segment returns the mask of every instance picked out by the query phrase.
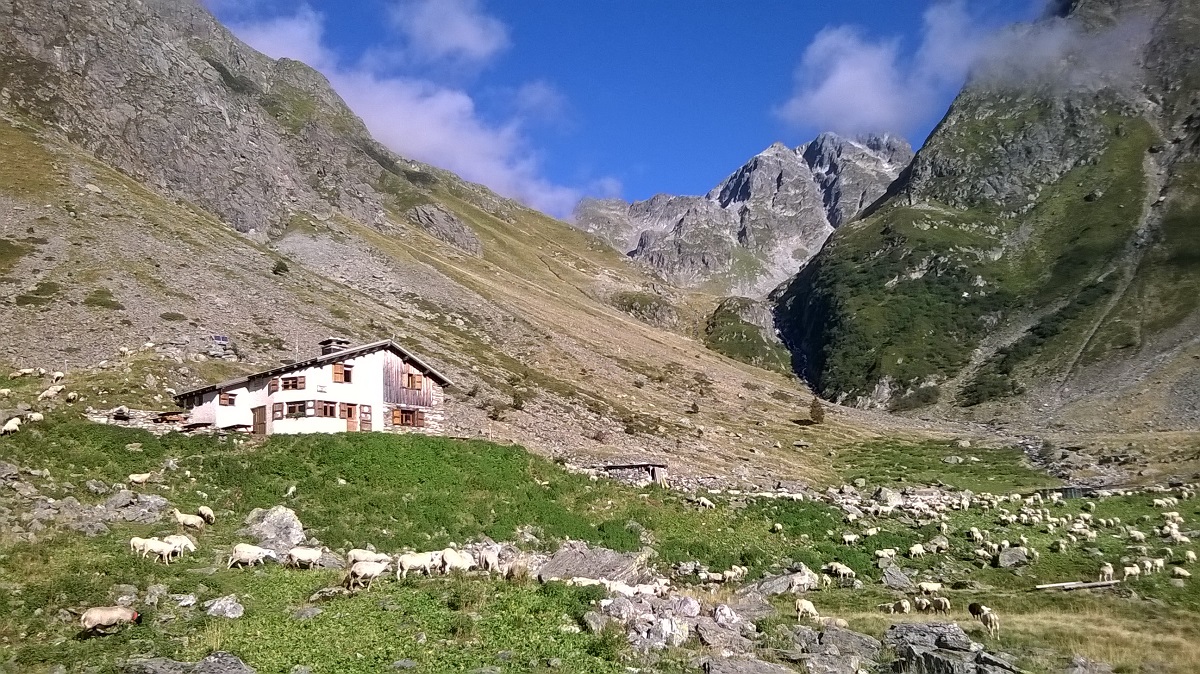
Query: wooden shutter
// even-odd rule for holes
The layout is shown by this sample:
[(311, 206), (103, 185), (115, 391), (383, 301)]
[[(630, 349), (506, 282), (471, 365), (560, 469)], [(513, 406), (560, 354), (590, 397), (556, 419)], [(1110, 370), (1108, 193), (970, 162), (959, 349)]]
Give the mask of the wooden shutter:
[(274, 403), (272, 407), (272, 416), (273, 420), (282, 420), (284, 417), (284, 403)]
[(360, 431), (372, 431), (372, 411), (370, 405), (360, 405)]
[(306, 376), (297, 376), (297, 383), (298, 389), (302, 390), (306, 388)]
[(268, 384), (268, 393), (273, 394), (279, 391), (280, 387), (280, 382), (279, 378), (272, 378)]
[(316, 416), (316, 405), (315, 401), (310, 400), (305, 402), (305, 410), (306, 416)]
[(401, 426), (402, 424), (401, 410), (397, 408), (393, 408), (391, 412), (392, 422), (392, 426)]
[(414, 419), (414, 425), (417, 427), (425, 427), (426, 424), (425, 413), (424, 411), (419, 410), (415, 412)]
[(414, 372), (409, 374), (409, 388), (419, 390), (423, 388), (423, 374), (419, 372)]
[(345, 371), (344, 364), (340, 363), (335, 363), (333, 366), (333, 381), (336, 383), (342, 383), (345, 379)]
[(345, 419), (347, 418), (347, 407), (345, 403), (338, 403), (338, 418)]

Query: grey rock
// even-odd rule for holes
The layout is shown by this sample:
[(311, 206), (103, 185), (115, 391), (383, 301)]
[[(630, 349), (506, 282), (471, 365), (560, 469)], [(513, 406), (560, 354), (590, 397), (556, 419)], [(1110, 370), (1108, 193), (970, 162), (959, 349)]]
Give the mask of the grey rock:
[(561, 658), (554, 657), (548, 659), (546, 664), (547, 668), (554, 669), (558, 669), (562, 667), (564, 663)]
[(406, 670), (415, 669), (418, 665), (417, 661), (410, 659), (401, 659), (392, 663), (392, 669), (401, 670)]
[(16, 491), (18, 495), (24, 498), (29, 499), (36, 497), (39, 493), (38, 489), (31, 484), (21, 481), (9, 482), (9, 484), (12, 490)]
[(98, 495), (102, 495), (107, 493), (110, 491), (110, 487), (105, 482), (98, 480), (87, 480), (85, 483), (87, 490), (92, 493)]
[(1113, 667), (1107, 663), (1090, 660), (1080, 655), (1076, 655), (1069, 666), (1063, 670), (1063, 674), (1113, 674)]
[(909, 591), (914, 585), (912, 581), (903, 571), (898, 565), (892, 565), (885, 568), (882, 578), (883, 584), (890, 589), (902, 591)]
[(323, 609), (316, 607), (304, 607), (292, 613), (292, 618), (296, 620), (308, 620), (322, 613)]
[(878, 487), (871, 499), (882, 505), (894, 507), (902, 505), (904, 501), (903, 495), (898, 491), (885, 487)]
[(704, 666), (704, 674), (795, 674), (795, 670), (785, 666), (772, 663), (767, 663), (753, 658), (731, 657), (729, 658), (713, 658), (707, 661)]
[(268, 509), (254, 508), (244, 521), (245, 527), (238, 531), (239, 535), (250, 537), (261, 547), (273, 550), (282, 558), (291, 549), (305, 540), (303, 525), (293, 510), (281, 505)]
[(899, 623), (891, 626), (885, 634), (883, 642), (890, 647), (896, 649), (903, 645), (972, 652), (980, 650), (982, 646), (971, 641), (964, 631), (956, 623)]
[(603, 615), (594, 611), (588, 611), (583, 615), (582, 619), (587, 630), (592, 633), (598, 633), (603, 630), (610, 620), (609, 616)]
[(701, 610), (701, 604), (695, 599), (688, 596), (679, 596), (671, 599), (668, 604), (667, 608), (673, 613), (678, 616), (688, 618), (699, 617)]
[(806, 674), (857, 674), (860, 668), (860, 659), (856, 656), (833, 653), (825, 654), (811, 654), (804, 659)]
[(222, 597), (204, 602), (203, 606), (206, 610), (207, 615), (217, 617), (232, 619), (240, 618), (244, 613), (244, 606), (239, 603), (235, 594), (231, 594)]
[(964, 459), (962, 457), (955, 455), (950, 455), (943, 457), (942, 462), (953, 465), (964, 463)]
[(1027, 565), (1029, 562), (1029, 554), (1021, 547), (1010, 547), (999, 552), (995, 559), (996, 565), (1002, 568), (1010, 568)]
[(718, 604), (713, 611), (713, 619), (719, 625), (725, 627), (731, 627), (738, 624), (742, 621), (742, 617), (737, 614), (731, 607), (725, 604)]
[(555, 578), (566, 579), (577, 577), (618, 581), (634, 584), (650, 581), (654, 575), (645, 567), (646, 555), (639, 553), (621, 553), (601, 547), (591, 547), (581, 541), (568, 541), (544, 564), (538, 569), (537, 576), (542, 583)]
[(226, 652), (216, 652), (195, 663), (187, 663), (161, 658), (130, 660), (120, 666), (121, 674), (256, 674), (256, 670), (250, 667), (234, 655)]
[(118, 605), (127, 606), (131, 605), (138, 600), (139, 591), (136, 586), (125, 584), (118, 584), (112, 586), (109, 591), (114, 600)]
[(78, 521), (67, 524), (68, 528), (72, 530), (83, 534), (87, 537), (92, 538), (105, 535), (110, 532), (109, 528), (104, 524), (100, 522), (88, 521)]
[(313, 674), (312, 669), (309, 667), (300, 665), (296, 665), (290, 670), (289, 674)]
[(404, 214), (410, 221), (418, 225), (431, 235), (477, 257), (482, 256), (483, 252), (483, 246), (475, 232), (466, 224), (456, 216), (443, 208), (435, 204), (421, 204), (410, 209)]
[(0, 461), (0, 479), (4, 480), (15, 479), (19, 474), (19, 467), (11, 463)]
[(122, 490), (117, 492), (106, 500), (104, 505), (106, 509), (113, 510), (123, 508), (134, 503), (137, 499), (137, 494), (129, 490)]
[(495, 666), (487, 666), (478, 668), (469, 670), (469, 674), (502, 674), (501, 669)]
[(169, 597), (178, 604), (176, 606), (183, 608), (193, 606), (197, 601), (196, 595), (192, 594), (173, 594)]
[(766, 596), (772, 596), (782, 594), (803, 592), (820, 588), (820, 581), (819, 576), (805, 565), (800, 563), (799, 570), (784, 575), (766, 577), (756, 582), (743, 587), (737, 592), (742, 593), (752, 592)]
[(151, 584), (146, 590), (143, 601), (148, 605), (156, 607), (161, 599), (169, 595), (169, 588), (163, 584)]
[(828, 626), (820, 633), (820, 644), (836, 646), (840, 653), (854, 655), (866, 660), (878, 661), (882, 652), (883, 644), (873, 637), (846, 629), (833, 626)]
[(696, 620), (695, 628), (700, 641), (704, 645), (729, 653), (747, 653), (753, 651), (754, 641), (742, 635), (740, 630), (728, 628), (718, 624), (713, 619), (706, 617), (702, 617)]
[(745, 592), (736, 594), (729, 599), (729, 607), (739, 615), (748, 620), (755, 621), (776, 615), (777, 611), (764, 596), (754, 592)]

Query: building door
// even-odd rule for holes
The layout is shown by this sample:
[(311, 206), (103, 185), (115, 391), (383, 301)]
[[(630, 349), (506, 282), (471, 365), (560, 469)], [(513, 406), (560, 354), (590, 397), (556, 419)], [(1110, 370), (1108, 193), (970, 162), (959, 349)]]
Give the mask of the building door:
[(358, 409), (357, 404), (345, 403), (345, 416), (347, 423), (347, 432), (354, 432), (359, 430)]
[(265, 406), (261, 406), (252, 408), (252, 433), (256, 435), (266, 435), (266, 423), (267, 415)]

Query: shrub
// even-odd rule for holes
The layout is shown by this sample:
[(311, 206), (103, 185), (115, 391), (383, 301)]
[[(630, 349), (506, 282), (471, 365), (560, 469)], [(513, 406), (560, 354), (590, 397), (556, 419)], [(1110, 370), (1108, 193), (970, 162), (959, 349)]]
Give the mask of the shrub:
[(810, 405), (809, 412), (811, 421), (815, 424), (822, 424), (825, 418), (825, 408), (818, 397), (814, 396)]

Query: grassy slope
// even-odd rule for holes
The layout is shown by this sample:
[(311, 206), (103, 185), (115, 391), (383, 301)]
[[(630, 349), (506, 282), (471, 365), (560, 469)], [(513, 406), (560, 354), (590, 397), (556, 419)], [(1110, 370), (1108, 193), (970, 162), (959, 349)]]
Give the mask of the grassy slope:
[[(546, 547), (567, 536), (628, 550), (648, 544), (658, 553), (651, 562), (665, 569), (673, 561), (696, 559), (722, 569), (735, 562), (749, 564), (752, 577), (787, 559), (817, 565), (838, 558), (859, 571), (865, 590), (824, 590), (812, 598), (825, 614), (847, 617), (853, 628), (879, 634), (895, 619), (871, 612), (875, 603), (895, 598), (878, 584), (871, 549), (907, 546), (937, 534), (932, 525), (911, 529), (894, 520), (881, 520), (882, 533), (858, 547), (845, 547), (835, 540), (845, 528), (839, 513), (820, 503), (761, 502), (739, 509), (697, 510), (669, 491), (634, 489), (565, 473), (551, 463), (513, 447), (433, 439), (371, 435), (274, 438), (261, 445), (236, 446), (203, 438), (153, 437), (134, 431), (55, 419), (0, 442), (0, 460), (49, 469), (57, 481), (116, 480), (174, 457), (180, 464), (156, 490), (185, 510), (207, 501), (218, 513), (218, 523), (200, 535), (199, 552), (168, 568), (130, 557), (125, 542), (129, 536), (169, 533), (172, 525), (112, 524), (113, 533), (94, 539), (44, 532), (34, 545), (0, 534), (0, 568), (9, 591), (0, 595), (0, 662), (14, 658), (19, 671), (45, 671), (54, 663), (108, 667), (116, 658), (135, 653), (195, 659), (216, 648), (234, 650), (263, 673), (288, 672), (293, 664), (308, 664), (316, 671), (373, 672), (400, 658), (413, 658), (425, 672), (463, 670), (496, 662), (497, 652), (512, 651), (512, 663), (543, 665), (549, 657), (563, 658), (565, 671), (617, 672), (619, 645), (609, 637), (567, 632), (596, 597), (594, 592), (549, 586), (510, 585), (476, 578), (391, 581), (372, 592), (323, 604), (324, 613), (302, 623), (290, 617), (312, 591), (337, 581), (336, 571), (299, 572), (280, 569), (203, 571), (221, 563), (243, 517), (254, 507), (275, 505), (289, 485), (298, 485), (292, 506), (314, 535), (333, 548), (372, 543), (387, 551), (408, 545), (427, 550), (482, 534), (510, 540), (516, 526), (532, 525)], [(1050, 671), (1074, 651), (1127, 666), (1160, 659), (1163, 646), (1200, 656), (1200, 631), (1193, 627), (1200, 595), (1191, 583), (1181, 590), (1159, 577), (1136, 581), (1131, 588), (1152, 601), (1131, 601), (1112, 594), (1024, 594), (1033, 584), (1092, 577), (1098, 564), (1081, 546), (1062, 554), (1046, 552), (1054, 536), (1014, 526), (996, 536), (1030, 535), (1043, 559), (1020, 574), (977, 566), (965, 539), (952, 533), (952, 555), (901, 561), (930, 577), (968, 577), (986, 584), (986, 590), (950, 591), (959, 622), (969, 625), (962, 606), (980, 599), (1002, 612), (1006, 634), (992, 646), (1020, 654), (1033, 671)], [(894, 486), (898, 462), (905, 464), (910, 485), (927, 479), (998, 492), (1049, 484), (1011, 452), (896, 443), (861, 446), (837, 457), (847, 475)], [(173, 592), (196, 592), (204, 600), (236, 592), (248, 612), (233, 622), (163, 605), (149, 610), (147, 624), (104, 639), (75, 640), (76, 627), (56, 620), (59, 609), (109, 603), (114, 583), (166, 583)], [(1154, 512), (1146, 496), (1102, 500), (1095, 515), (1132, 521)], [(990, 515), (974, 510), (951, 515), (952, 532), (975, 525), (995, 528)], [(1074, 612), (1096, 617), (1107, 639), (1087, 639), (1091, 624), (1057, 618)], [(1096, 545), (1112, 561), (1123, 553), (1123, 541), (1104, 534)], [(949, 452), (982, 459), (953, 466), (939, 463)], [(674, 672), (683, 654), (670, 656), (656, 671)], [(31, 477), (47, 495), (66, 496)], [(84, 505), (102, 498), (74, 491)], [(131, 440), (143, 443), (141, 453), (123, 449)], [(1166, 663), (1165, 672), (1186, 672), (1185, 667)], [(783, 534), (769, 533), (774, 521), (784, 524)], [(1196, 508), (1181, 507), (1189, 521)], [(1060, 510), (1078, 512), (1077, 501)], [(791, 610), (780, 600), (783, 617)]]

